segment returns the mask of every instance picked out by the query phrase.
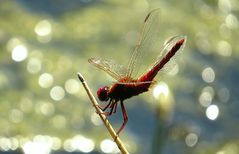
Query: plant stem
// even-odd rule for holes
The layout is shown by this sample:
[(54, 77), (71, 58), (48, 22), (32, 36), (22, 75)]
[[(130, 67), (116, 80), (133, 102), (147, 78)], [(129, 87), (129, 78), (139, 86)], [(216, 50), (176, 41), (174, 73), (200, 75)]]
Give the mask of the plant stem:
[(78, 77), (86, 91), (93, 105), (96, 110), (96, 111), (102, 120), (104, 124), (111, 136), (114, 140), (122, 154), (129, 154), (129, 153), (125, 147), (123, 143), (117, 135), (109, 121), (108, 121), (106, 117), (103, 113), (103, 112), (99, 107), (99, 105), (88, 86), (85, 80), (81, 74), (79, 73), (78, 72)]

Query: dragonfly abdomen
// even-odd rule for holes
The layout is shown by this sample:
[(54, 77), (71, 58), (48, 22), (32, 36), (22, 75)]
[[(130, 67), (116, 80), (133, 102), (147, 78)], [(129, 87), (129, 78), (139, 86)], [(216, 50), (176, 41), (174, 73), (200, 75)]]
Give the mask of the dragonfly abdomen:
[(180, 48), (183, 44), (185, 40), (184, 38), (183, 38), (179, 40), (171, 49), (164, 57), (161, 61), (156, 63), (156, 65), (155, 65), (145, 74), (141, 76), (138, 80), (140, 82), (152, 81), (155, 77), (159, 71), (160, 70), (161, 70), (166, 63), (171, 59)]

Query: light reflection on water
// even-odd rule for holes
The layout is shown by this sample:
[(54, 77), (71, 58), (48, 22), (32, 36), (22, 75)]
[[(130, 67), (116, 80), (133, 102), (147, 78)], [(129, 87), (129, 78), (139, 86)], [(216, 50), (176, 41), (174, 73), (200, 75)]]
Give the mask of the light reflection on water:
[(67, 139), (64, 141), (63, 146), (64, 150), (68, 151), (69, 152), (79, 151), (84, 153), (88, 153), (94, 150), (95, 149), (95, 145), (94, 141), (90, 139), (85, 137), (82, 135), (77, 135), (72, 138), (68, 139)]
[(58, 101), (62, 100), (65, 96), (65, 90), (60, 86), (54, 86), (50, 91), (50, 95), (53, 100)]
[(47, 43), (51, 41), (52, 35), (52, 27), (51, 23), (47, 20), (41, 20), (43, 21), (39, 21), (35, 27), (35, 30), (34, 28), (36, 35), (37, 33), (37, 40), (42, 43)]
[(100, 143), (100, 145), (101, 151), (105, 153), (114, 153), (119, 152), (119, 151), (116, 145), (112, 140), (106, 139), (104, 140)]
[(7, 45), (6, 45), (9, 52), (13, 52), (11, 51), (17, 46), (23, 44), (23, 42), (18, 38), (14, 37), (10, 39), (9, 40), (7, 43)]
[(28, 51), (25, 45), (21, 44), (23, 45), (18, 45), (13, 48), (12, 53), (12, 59), (17, 62), (20, 62), (24, 60), (28, 57)]
[(220, 55), (226, 57), (230, 57), (232, 53), (232, 48), (230, 44), (226, 41), (219, 41), (217, 45), (217, 50)]
[(207, 107), (211, 104), (214, 97), (214, 95), (215, 93), (213, 88), (209, 86), (207, 86), (203, 88), (201, 93), (199, 97), (199, 101), (200, 105), (205, 106), (203, 107)]
[(65, 82), (65, 86), (66, 92), (67, 92), (71, 94), (78, 94), (80, 89), (80, 85), (79, 81), (78, 81), (75, 79), (69, 79)]
[(50, 150), (59, 150), (61, 147), (61, 142), (62, 142), (59, 138), (55, 137), (39, 135), (36, 135), (31, 141), (31, 139), (20, 136), (12, 137), (6, 138), (8, 137), (0, 137), (0, 147), (1, 151), (6, 151), (15, 150), (21, 148), (22, 148), (24, 154), (48, 154), (52, 151)]
[(164, 82), (159, 82), (155, 87), (153, 90), (153, 95), (156, 99), (160, 97), (164, 97), (167, 98), (169, 94), (169, 90), (168, 85)]
[(210, 67), (205, 67), (207, 68), (203, 69), (202, 73), (202, 77), (205, 82), (209, 83), (213, 82), (215, 78), (215, 74), (214, 70)]
[(27, 69), (29, 73), (35, 74), (39, 72), (40, 72), (40, 71), (42, 67), (41, 61), (37, 58), (30, 58), (27, 64)]
[(190, 147), (192, 147), (196, 145), (198, 141), (198, 135), (194, 133), (190, 133), (186, 136), (185, 141), (186, 145)]
[(3, 151), (16, 150), (19, 146), (18, 140), (15, 138), (11, 138), (1, 137), (0, 140), (0, 149)]
[(228, 0), (218, 0), (218, 8), (222, 11), (226, 13), (229, 13), (231, 11), (232, 7), (231, 2)]
[(225, 22), (228, 28), (233, 29), (238, 29), (238, 27), (239, 23), (237, 18), (234, 14), (230, 14), (226, 17)]
[(206, 110), (206, 115), (208, 119), (212, 120), (216, 120), (218, 117), (220, 112), (218, 106), (216, 105), (210, 105)]
[(44, 73), (40, 75), (39, 78), (38, 82), (41, 87), (43, 88), (47, 88), (51, 87), (54, 81), (54, 80), (53, 76), (49, 73)]
[(44, 115), (49, 116), (53, 115), (55, 112), (55, 105), (54, 107), (53, 103), (43, 101), (38, 104), (40, 105), (36, 105), (35, 110), (36, 110), (40, 113)]

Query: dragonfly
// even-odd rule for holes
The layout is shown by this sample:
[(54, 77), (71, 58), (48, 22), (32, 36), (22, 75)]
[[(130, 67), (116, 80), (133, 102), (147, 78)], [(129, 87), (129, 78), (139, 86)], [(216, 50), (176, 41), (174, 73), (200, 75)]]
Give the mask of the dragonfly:
[(125, 100), (143, 93), (149, 91), (151, 86), (157, 82), (154, 79), (160, 70), (170, 61), (175, 54), (184, 48), (186, 41), (187, 37), (183, 35), (176, 36), (172, 37), (165, 42), (159, 50), (158, 54), (155, 58), (149, 69), (137, 77), (135, 75), (140, 67), (140, 63), (142, 63), (149, 53), (154, 47), (157, 42), (157, 38), (159, 38), (160, 11), (161, 9), (157, 8), (149, 12), (146, 16), (143, 22), (138, 41), (134, 49), (131, 54), (127, 66), (121, 65), (112, 60), (105, 59), (99, 58), (91, 58), (87, 61), (94, 66), (104, 71), (116, 80), (111, 86), (106, 86), (100, 87), (97, 91), (98, 100), (106, 102), (105, 106), (99, 106), (103, 113), (108, 116), (111, 115), (117, 111), (117, 105), (119, 102), (121, 107), (123, 118), (123, 122), (117, 133), (118, 136), (123, 129), (124, 129), (128, 120), (128, 115), (124, 103)]

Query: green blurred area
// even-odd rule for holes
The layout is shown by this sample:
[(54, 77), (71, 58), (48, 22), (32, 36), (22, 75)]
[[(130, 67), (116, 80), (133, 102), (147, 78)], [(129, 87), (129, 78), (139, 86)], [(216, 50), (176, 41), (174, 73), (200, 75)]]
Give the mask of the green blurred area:
[[(177, 154), (188, 153), (207, 154), (211, 153), (222, 154), (235, 154), (239, 152), (239, 136), (237, 132), (239, 128), (238, 102), (239, 98), (238, 85), (239, 72), (238, 61), (239, 47), (238, 43), (239, 31), (239, 2), (235, 0), (224, 0), (212, 1), (200, 0), (192, 1), (188, 0), (182, 1), (139, 1), (135, 0), (129, 1), (110, 0), (56, 1), (47, 0), (40, 2), (22, 1), (0, 1), (0, 151), (6, 151), (20, 149), (27, 153), (23, 146), (28, 142), (40, 139), (46, 140), (51, 137), (52, 147), (56, 146), (55, 150), (64, 150), (70, 152), (75, 150), (72, 144), (72, 140), (84, 137), (90, 140), (88, 145), (94, 145), (90, 152), (107, 153), (102, 147), (103, 141), (108, 144), (109, 135), (94, 110), (83, 88), (77, 78), (77, 72), (83, 74), (94, 93), (100, 86), (111, 84), (113, 80), (103, 72), (96, 69), (89, 64), (87, 60), (92, 57), (99, 57), (113, 59), (122, 64), (126, 64), (130, 54), (136, 44), (137, 36), (146, 14), (152, 9), (161, 8), (161, 35), (158, 43), (162, 44), (169, 37), (182, 34), (187, 36), (187, 43), (183, 53), (177, 56), (179, 60), (176, 73), (166, 75), (157, 87), (165, 88), (161, 97), (154, 97), (155, 89), (134, 99), (127, 100), (126, 106), (129, 113), (129, 121), (121, 136), (131, 153), (172, 153)], [(120, 111), (111, 120), (116, 130), (122, 121)], [(8, 141), (9, 145), (4, 144)]]

